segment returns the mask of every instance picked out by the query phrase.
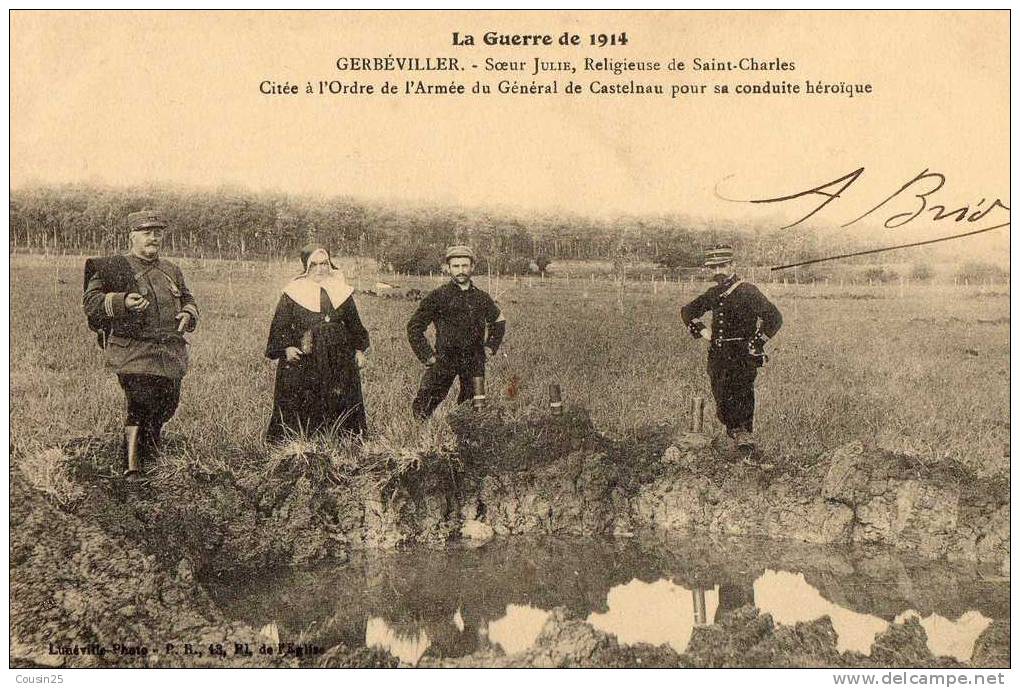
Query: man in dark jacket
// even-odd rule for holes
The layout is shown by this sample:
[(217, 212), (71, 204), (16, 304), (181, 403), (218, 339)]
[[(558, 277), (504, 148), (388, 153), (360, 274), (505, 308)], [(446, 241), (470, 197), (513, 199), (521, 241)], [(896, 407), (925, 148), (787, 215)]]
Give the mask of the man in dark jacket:
[[(711, 268), (716, 284), (681, 309), (681, 317), (694, 338), (707, 338), (709, 342), (708, 370), (718, 418), (726, 426), (728, 435), (736, 440), (738, 447), (747, 450), (754, 449), (753, 420), (755, 407), (754, 384), (758, 369), (765, 361), (764, 344), (778, 332), (782, 324), (781, 313), (756, 286), (739, 278), (735, 271), (733, 249), (729, 246), (718, 246), (706, 251), (705, 267)], [(710, 328), (697, 319), (710, 310), (713, 314)]]
[(163, 426), (174, 414), (179, 402), (182, 379), (187, 370), (188, 358), (183, 333), (194, 331), (198, 320), (197, 306), (178, 267), (158, 256), (167, 222), (157, 212), (145, 210), (128, 215), (130, 250), (126, 255), (90, 259), (86, 262), (83, 304), (90, 326), (99, 331), (107, 368), (116, 373), (127, 400), (127, 417), (124, 430), (125, 476), (136, 477), (143, 469), (144, 461), (158, 449)]
[[(474, 392), (471, 380), (484, 377), (486, 358), (495, 355), (505, 334), (505, 320), (499, 308), (488, 294), (474, 285), (471, 280), (474, 263), (474, 252), (468, 246), (452, 246), (447, 251), (445, 259), (452, 280), (429, 293), (422, 301), (407, 325), (408, 338), (415, 355), (426, 367), (412, 408), (416, 417), (423, 420), (429, 417), (445, 398), (455, 378), (459, 378), (458, 404), (470, 399)], [(435, 348), (431, 346), (424, 335), (430, 323), (435, 326)]]

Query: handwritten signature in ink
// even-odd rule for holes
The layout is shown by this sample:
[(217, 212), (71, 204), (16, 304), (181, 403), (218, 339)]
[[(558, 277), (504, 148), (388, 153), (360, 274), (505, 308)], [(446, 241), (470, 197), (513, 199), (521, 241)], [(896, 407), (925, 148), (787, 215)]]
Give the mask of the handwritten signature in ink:
[[(925, 169), (873, 207), (840, 226), (848, 227), (870, 216), (884, 217), (883, 226), (889, 229), (901, 227), (923, 217), (935, 222), (951, 220), (955, 223), (978, 223), (988, 217), (991, 225), (964, 232), (913, 243), (824, 258), (773, 268), (778, 269), (817, 262), (956, 239), (1009, 226), (1009, 206), (999, 197), (986, 205), (987, 199), (982, 197), (977, 204), (954, 207), (938, 202), (937, 194), (947, 182), (944, 174)], [(861, 167), (836, 179), (802, 191), (774, 198), (754, 199), (746, 202), (758, 204), (780, 203), (817, 196), (821, 201), (804, 216), (781, 229), (787, 229), (801, 224), (841, 197), (864, 174), (865, 168)]]

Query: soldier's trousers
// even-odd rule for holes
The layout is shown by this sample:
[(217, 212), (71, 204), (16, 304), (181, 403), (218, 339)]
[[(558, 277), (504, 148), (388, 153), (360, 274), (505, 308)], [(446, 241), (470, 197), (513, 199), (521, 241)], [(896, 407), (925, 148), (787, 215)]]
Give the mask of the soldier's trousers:
[(758, 370), (756, 360), (746, 353), (721, 351), (713, 349), (708, 357), (708, 370), (718, 418), (728, 430), (733, 431), (742, 429), (752, 433), (755, 405), (754, 384)]
[(485, 376), (485, 355), (453, 356), (439, 353), (436, 363), (426, 368), (423, 374), (418, 391), (412, 405), (412, 409), (416, 418), (424, 420), (430, 416), (446, 397), (455, 379), (459, 379), (459, 391), (457, 403), (462, 403), (473, 398), (472, 378)]
[(143, 443), (152, 449), (159, 443), (162, 427), (174, 415), (179, 403), (181, 387), (181, 380), (161, 376), (141, 374), (118, 374), (118, 379), (125, 394), (127, 405), (127, 417), (125, 426), (139, 426)]

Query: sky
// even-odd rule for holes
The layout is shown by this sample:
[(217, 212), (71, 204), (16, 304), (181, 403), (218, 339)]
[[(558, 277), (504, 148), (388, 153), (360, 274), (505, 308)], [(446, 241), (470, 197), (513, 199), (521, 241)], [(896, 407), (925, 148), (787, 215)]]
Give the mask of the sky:
[[(11, 13), (11, 186), (42, 182), (94, 182), (121, 185), (158, 181), (416, 202), (565, 210), (587, 215), (681, 213), (705, 218), (795, 220), (810, 208), (805, 200), (765, 206), (733, 201), (777, 197), (803, 191), (864, 167), (854, 185), (813, 219), (833, 225), (848, 222), (927, 169), (946, 174), (945, 186), (932, 199), (952, 208), (1009, 199), (1009, 29), (1007, 12), (690, 12), (489, 12), (16, 12)], [(456, 57), (464, 64), (484, 64), (484, 60), (568, 60), (579, 68), (588, 57), (686, 63), (688, 70), (615, 76), (578, 70), (576, 75), (510, 73), (520, 82), (559, 80), (676, 84), (757, 83), (764, 81), (871, 83), (874, 93), (864, 97), (759, 95), (615, 96), (312, 96), (262, 95), (259, 82), (361, 81), (449, 80), (449, 73), (340, 72), (335, 65), (338, 58), (387, 56)], [(492, 47), (479, 44), (488, 30), (506, 33), (579, 34), (627, 32), (628, 45), (615, 47)], [(743, 57), (792, 61), (797, 69), (786, 72), (691, 72), (692, 59), (736, 60)], [(896, 238), (914, 240), (973, 228), (921, 219), (895, 231)], [(474, 69), (456, 75), (467, 84), (479, 78), (493, 84), (500, 76)], [(452, 31), (476, 36), (476, 46), (451, 46)]]

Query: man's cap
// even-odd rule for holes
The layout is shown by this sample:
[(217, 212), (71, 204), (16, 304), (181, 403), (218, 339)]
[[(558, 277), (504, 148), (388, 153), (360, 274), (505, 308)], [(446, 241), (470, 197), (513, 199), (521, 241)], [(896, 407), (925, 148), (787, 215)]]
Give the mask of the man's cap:
[(726, 245), (717, 245), (707, 249), (706, 248), (704, 266), (707, 267), (713, 267), (722, 266), (728, 264), (734, 260), (734, 252), (732, 246)]
[(464, 245), (455, 245), (447, 248), (445, 255), (444, 261), (447, 262), (453, 258), (468, 258), (474, 262), (475, 260), (475, 255), (473, 250), (470, 246)]
[(128, 214), (128, 225), (129, 231), (135, 231), (158, 227), (165, 229), (168, 225), (166, 221), (158, 211), (148, 210), (143, 210)]

